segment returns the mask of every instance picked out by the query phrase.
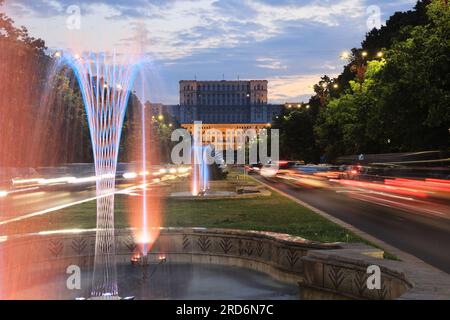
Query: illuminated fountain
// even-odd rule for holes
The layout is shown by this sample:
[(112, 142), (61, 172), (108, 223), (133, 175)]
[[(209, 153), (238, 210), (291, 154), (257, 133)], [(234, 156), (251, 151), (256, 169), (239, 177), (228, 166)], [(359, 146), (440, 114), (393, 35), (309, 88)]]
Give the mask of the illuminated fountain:
[(195, 135), (194, 136), (194, 142), (190, 150), (191, 152), (191, 163), (189, 191), (177, 191), (170, 194), (170, 198), (193, 200), (231, 198), (236, 198), (237, 196), (235, 183), (224, 181), (214, 181), (212, 167), (218, 163), (223, 163), (221, 152), (216, 152), (213, 145), (202, 145), (196, 142)]
[(191, 192), (193, 196), (205, 196), (207, 191), (209, 188), (209, 179), (208, 156), (210, 150), (210, 146), (199, 146), (194, 143), (192, 150), (193, 161), (192, 168), (192, 179)]
[(130, 93), (138, 68), (138, 64), (132, 61), (125, 61), (117, 62), (115, 55), (110, 56), (103, 53), (89, 53), (81, 55), (77, 54), (56, 53), (61, 62), (67, 64), (73, 69), (80, 86), (87, 114), (93, 150), (96, 176), (100, 178), (96, 180), (97, 204), (97, 221), (94, 266), (91, 295), (94, 298), (112, 299), (118, 297), (117, 275), (115, 260), (114, 224), (114, 202), (115, 180), (119, 146), (125, 112)]
[[(129, 217), (136, 245), (134, 254), (131, 258), (131, 263), (140, 265), (142, 270), (143, 280), (148, 280), (147, 274), (149, 266), (155, 268), (166, 261), (162, 253), (156, 260), (149, 256), (155, 242), (159, 236), (162, 223), (161, 218), (161, 191), (155, 184), (155, 179), (149, 178), (162, 173), (160, 168), (156, 173), (154, 164), (158, 163), (158, 156), (155, 152), (155, 145), (152, 145), (153, 123), (151, 120), (151, 115), (145, 103), (138, 103), (138, 110), (141, 116), (140, 125), (133, 127), (136, 143), (130, 144), (128, 152), (133, 155), (134, 159), (138, 159), (142, 163), (138, 166), (140, 170), (139, 177), (140, 188), (135, 197), (129, 197), (128, 203), (130, 212)], [(136, 87), (141, 88), (140, 96), (145, 102), (149, 94), (145, 91), (148, 86), (145, 69), (149, 65), (143, 65), (138, 78), (140, 82), (136, 83)]]

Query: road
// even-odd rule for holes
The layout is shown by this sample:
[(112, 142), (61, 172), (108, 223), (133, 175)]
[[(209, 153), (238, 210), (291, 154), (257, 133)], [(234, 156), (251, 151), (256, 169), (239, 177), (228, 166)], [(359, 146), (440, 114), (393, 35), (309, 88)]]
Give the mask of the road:
[(255, 178), (308, 204), (329, 214), (382, 241), (416, 257), (443, 271), (450, 273), (450, 220), (433, 215), (426, 215), (409, 212), (395, 208), (377, 204), (350, 197), (344, 193), (333, 189), (311, 188), (296, 186), (279, 179), (268, 179), (254, 175)]
[[(8, 197), (0, 198), (0, 226), (16, 220), (24, 220), (37, 215), (45, 214), (85, 202), (96, 200), (97, 197), (95, 188), (95, 184), (90, 183), (79, 186), (61, 185), (50, 188), (40, 188), (26, 192), (14, 194), (10, 194)], [(140, 184), (123, 182), (119, 181), (116, 185), (115, 193), (125, 193), (141, 186)]]

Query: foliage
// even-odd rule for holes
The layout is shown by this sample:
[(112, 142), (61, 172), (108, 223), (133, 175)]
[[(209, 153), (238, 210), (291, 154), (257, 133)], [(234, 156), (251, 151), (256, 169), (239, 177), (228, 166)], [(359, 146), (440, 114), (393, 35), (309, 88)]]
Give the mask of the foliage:
[(290, 111), (286, 110), (274, 120), (273, 129), (280, 129), (280, 157), (283, 159), (289, 159), (302, 160), (306, 162), (311, 162), (315, 160), (315, 143), (313, 135), (313, 120), (311, 114), (305, 110), (305, 105), (298, 110)]
[[(5, 42), (16, 45), (21, 44), (37, 53), (43, 53), (46, 48), (44, 40), (35, 38), (30, 36), (26, 27), (22, 26), (18, 28), (14, 26), (14, 21), (3, 13), (0, 11), (0, 41)], [(0, 0), (0, 7), (4, 4), (4, 0)]]
[[(297, 157), (301, 150), (307, 150), (316, 160), (323, 155), (327, 161), (333, 161), (337, 156), (364, 153), (404, 152), (437, 149), (449, 149), (450, 107), (449, 94), (450, 10), (447, 2), (443, 0), (418, 1), (415, 10), (394, 14), (381, 29), (369, 32), (360, 49), (353, 49), (349, 61), (341, 75), (334, 79), (324, 76), (318, 84), (314, 86), (315, 94), (309, 101), (310, 107), (301, 118), (295, 114), (299, 111), (286, 110), (281, 119), (274, 122), (281, 132), (282, 152), (292, 159)], [(383, 58), (376, 55), (380, 49), (384, 53)], [(336, 90), (332, 90), (332, 84), (337, 84)], [(366, 50), (367, 56), (361, 54)]]

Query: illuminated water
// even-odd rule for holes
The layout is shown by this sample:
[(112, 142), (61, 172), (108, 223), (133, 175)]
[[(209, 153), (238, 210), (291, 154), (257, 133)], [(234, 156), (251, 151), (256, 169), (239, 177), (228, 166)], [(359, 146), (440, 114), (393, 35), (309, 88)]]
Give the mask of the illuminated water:
[(95, 297), (100, 296), (118, 296), (118, 291), (115, 258), (114, 227), (114, 194), (119, 146), (125, 112), (130, 93), (138, 68), (138, 64), (131, 60), (125, 60), (117, 61), (116, 55), (109, 55), (102, 53), (73, 54), (69, 53), (57, 53), (62, 65), (67, 64), (73, 69), (80, 86), (87, 114), (93, 150), (95, 167), (97, 196), (101, 197), (97, 201), (97, 228), (95, 250), (95, 256), (91, 295)]
[[(216, 299), (220, 300), (227, 299), (298, 299), (298, 286), (291, 284), (287, 284), (274, 280), (270, 276), (256, 271), (234, 267), (226, 267), (214, 265), (182, 264), (163, 264), (156, 267), (152, 265), (148, 266), (149, 279), (143, 280), (141, 266), (133, 266), (129, 264), (119, 264), (118, 269), (118, 280), (122, 297), (134, 296), (137, 300), (160, 299)], [(90, 272), (83, 272), (81, 279), (81, 290), (68, 290), (65, 285), (67, 277), (64, 273), (45, 283), (28, 289), (21, 293), (22, 299), (35, 299), (44, 290), (50, 293), (49, 299), (72, 299), (89, 296), (89, 286)]]
[(208, 155), (210, 151), (210, 147), (198, 145), (194, 137), (194, 144), (192, 148), (193, 157), (192, 172), (192, 181), (191, 192), (193, 196), (204, 195), (209, 188), (209, 180)]

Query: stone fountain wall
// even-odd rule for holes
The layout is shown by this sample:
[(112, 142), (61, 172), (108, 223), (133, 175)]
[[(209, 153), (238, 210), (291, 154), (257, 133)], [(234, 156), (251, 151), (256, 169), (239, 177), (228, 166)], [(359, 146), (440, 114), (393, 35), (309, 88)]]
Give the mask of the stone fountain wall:
[[(279, 280), (298, 284), (301, 298), (308, 299), (346, 298), (355, 299), (391, 299), (402, 298), (414, 287), (414, 283), (402, 270), (402, 262), (382, 259), (383, 251), (361, 244), (325, 244), (312, 242), (299, 237), (267, 232), (196, 228), (165, 228), (151, 250), (149, 256), (150, 261), (165, 257), (168, 263), (208, 263), (247, 268), (266, 273)], [(2, 242), (0, 246), (13, 246), (17, 256), (17, 261), (30, 261), (28, 268), (36, 274), (43, 274), (42, 279), (46, 279), (45, 274), (64, 273), (69, 265), (76, 265), (88, 272), (92, 268), (95, 243), (95, 231), (82, 232), (47, 234), (20, 237)], [(118, 263), (129, 263), (137, 248), (130, 230), (116, 230), (116, 258)], [(381, 288), (369, 290), (366, 285), (368, 265), (378, 265), (381, 270)], [(9, 268), (23, 267), (10, 262)]]

